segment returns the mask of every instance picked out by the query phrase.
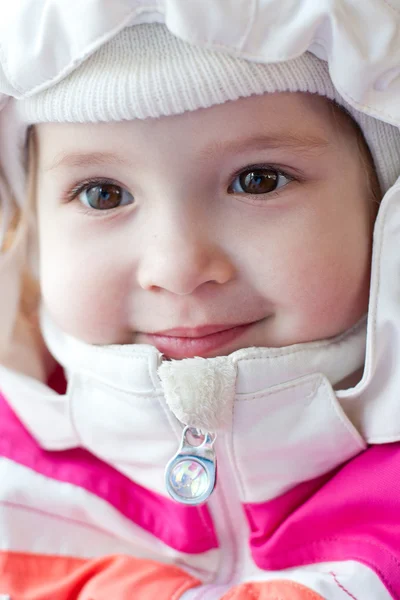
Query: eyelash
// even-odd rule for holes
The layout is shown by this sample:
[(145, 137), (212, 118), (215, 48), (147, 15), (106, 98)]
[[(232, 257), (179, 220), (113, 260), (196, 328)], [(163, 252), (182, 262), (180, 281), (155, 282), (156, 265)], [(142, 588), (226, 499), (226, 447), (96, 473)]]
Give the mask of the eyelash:
[[(122, 188), (126, 187), (115, 180), (107, 178), (101, 178), (89, 178), (81, 181), (65, 192), (62, 196), (61, 201), (63, 204), (67, 204), (73, 201), (86, 189), (101, 185), (114, 185)], [(78, 202), (79, 211), (86, 215), (97, 217), (101, 217), (110, 216), (110, 213), (117, 213), (116, 209), (104, 210), (97, 210), (89, 208), (80, 202)]]
[(83, 191), (87, 188), (101, 184), (120, 185), (120, 184), (113, 180), (105, 178), (90, 178), (81, 181), (77, 184), (76, 184), (71, 188), (67, 190), (63, 196), (62, 200), (65, 204), (73, 200)]

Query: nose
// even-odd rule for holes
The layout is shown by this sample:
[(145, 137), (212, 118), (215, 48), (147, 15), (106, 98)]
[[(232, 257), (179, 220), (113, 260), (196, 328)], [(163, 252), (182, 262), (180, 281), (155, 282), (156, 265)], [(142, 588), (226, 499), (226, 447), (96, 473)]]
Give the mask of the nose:
[(155, 234), (149, 242), (138, 267), (137, 277), (139, 285), (144, 289), (149, 290), (163, 289), (178, 295), (187, 295), (192, 293), (204, 284), (211, 282), (221, 284), (229, 282), (235, 275), (234, 265), (227, 254), (216, 242), (212, 242), (204, 229), (191, 227), (181, 228), (174, 227), (172, 231)]

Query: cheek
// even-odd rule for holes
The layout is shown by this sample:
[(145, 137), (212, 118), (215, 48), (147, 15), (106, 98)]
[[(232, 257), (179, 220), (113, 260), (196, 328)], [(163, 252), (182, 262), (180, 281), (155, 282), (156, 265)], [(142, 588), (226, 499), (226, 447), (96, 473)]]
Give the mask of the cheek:
[(127, 296), (126, 281), (127, 283), (126, 271), (123, 264), (115, 259), (115, 245), (113, 254), (97, 239), (88, 239), (88, 235), (70, 235), (65, 231), (59, 235), (46, 234), (40, 236), (40, 275), (42, 294), (44, 305), (58, 325), (67, 333), (84, 341), (96, 344), (125, 343), (127, 334), (125, 309)]
[(291, 325), (301, 338), (308, 336), (312, 339), (334, 336), (349, 328), (358, 321), (367, 310), (368, 303), (370, 262), (369, 257), (368, 244), (364, 246), (365, 251), (360, 253), (360, 248), (353, 249), (353, 245), (349, 244), (347, 252), (343, 245), (322, 247), (319, 243), (317, 256), (312, 252), (305, 252), (300, 262), (293, 256), (292, 264), (295, 269), (290, 278), (282, 281), (282, 285), (286, 288), (282, 305), (283, 313), (292, 316)]
[(315, 209), (307, 209), (290, 211), (276, 223), (267, 224), (253, 239), (260, 239), (252, 259), (253, 279), (259, 293), (266, 297), (274, 307), (274, 318), (272, 322), (275, 328), (273, 341), (276, 346), (330, 337), (338, 334), (355, 324), (367, 311), (369, 290), (371, 239), (371, 228), (368, 211), (361, 206), (360, 210), (348, 211), (344, 201), (342, 206), (328, 203)]

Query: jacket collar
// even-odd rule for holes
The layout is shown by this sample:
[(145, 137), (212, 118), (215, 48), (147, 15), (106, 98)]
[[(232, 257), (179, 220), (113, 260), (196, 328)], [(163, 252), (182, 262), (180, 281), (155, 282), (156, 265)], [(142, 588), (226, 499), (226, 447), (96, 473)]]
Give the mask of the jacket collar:
[[(196, 426), (206, 430), (211, 428), (206, 416), (201, 416), (205, 409), (207, 383), (212, 379), (216, 380), (229, 367), (229, 373), (224, 390), (231, 389), (229, 393), (218, 394), (216, 384), (209, 386), (210, 401), (215, 405), (211, 429), (218, 430), (227, 427), (224, 411), (232, 412), (233, 403), (254, 394), (266, 392), (309, 375), (322, 374), (332, 387), (362, 366), (365, 354), (366, 329), (364, 320), (347, 332), (329, 340), (294, 345), (286, 348), (244, 348), (224, 357), (205, 359), (196, 358), (179, 361), (164, 361), (161, 353), (151, 345), (97, 346), (84, 343), (64, 333), (53, 323), (48, 314), (42, 311), (41, 318), (42, 331), (47, 345), (56, 360), (64, 369), (69, 383), (66, 395), (60, 396), (40, 382), (10, 371), (2, 377), (2, 388), (8, 399), (32, 434), (46, 447), (56, 448), (69, 447), (79, 444), (71, 419), (69, 405), (76, 377), (88, 385), (101, 386), (109, 391), (111, 404), (113, 392), (133, 397), (153, 397), (162, 398), (166, 410), (173, 421), (177, 417), (185, 425)], [(173, 387), (181, 392), (176, 399), (171, 397), (171, 382)], [(48, 427), (49, 419), (43, 418), (43, 414), (51, 415), (52, 426)], [(193, 414), (199, 422), (188, 422)]]

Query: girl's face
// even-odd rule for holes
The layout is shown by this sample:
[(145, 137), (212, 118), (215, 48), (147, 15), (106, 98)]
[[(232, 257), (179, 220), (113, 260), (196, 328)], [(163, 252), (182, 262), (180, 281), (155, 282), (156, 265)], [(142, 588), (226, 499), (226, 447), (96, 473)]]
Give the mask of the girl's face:
[(38, 154), (38, 213), (41, 264), (40, 273), (43, 302), (55, 321), (64, 331), (87, 342), (97, 344), (152, 343), (171, 358), (225, 355), (240, 348), (254, 346), (281, 346), (335, 336), (353, 325), (367, 310), (372, 229), (372, 211), (368, 180), (353, 127), (344, 116), (335, 114), (325, 98), (298, 93), (281, 93), (252, 97), (172, 117), (103, 124), (45, 124), (37, 126)]

